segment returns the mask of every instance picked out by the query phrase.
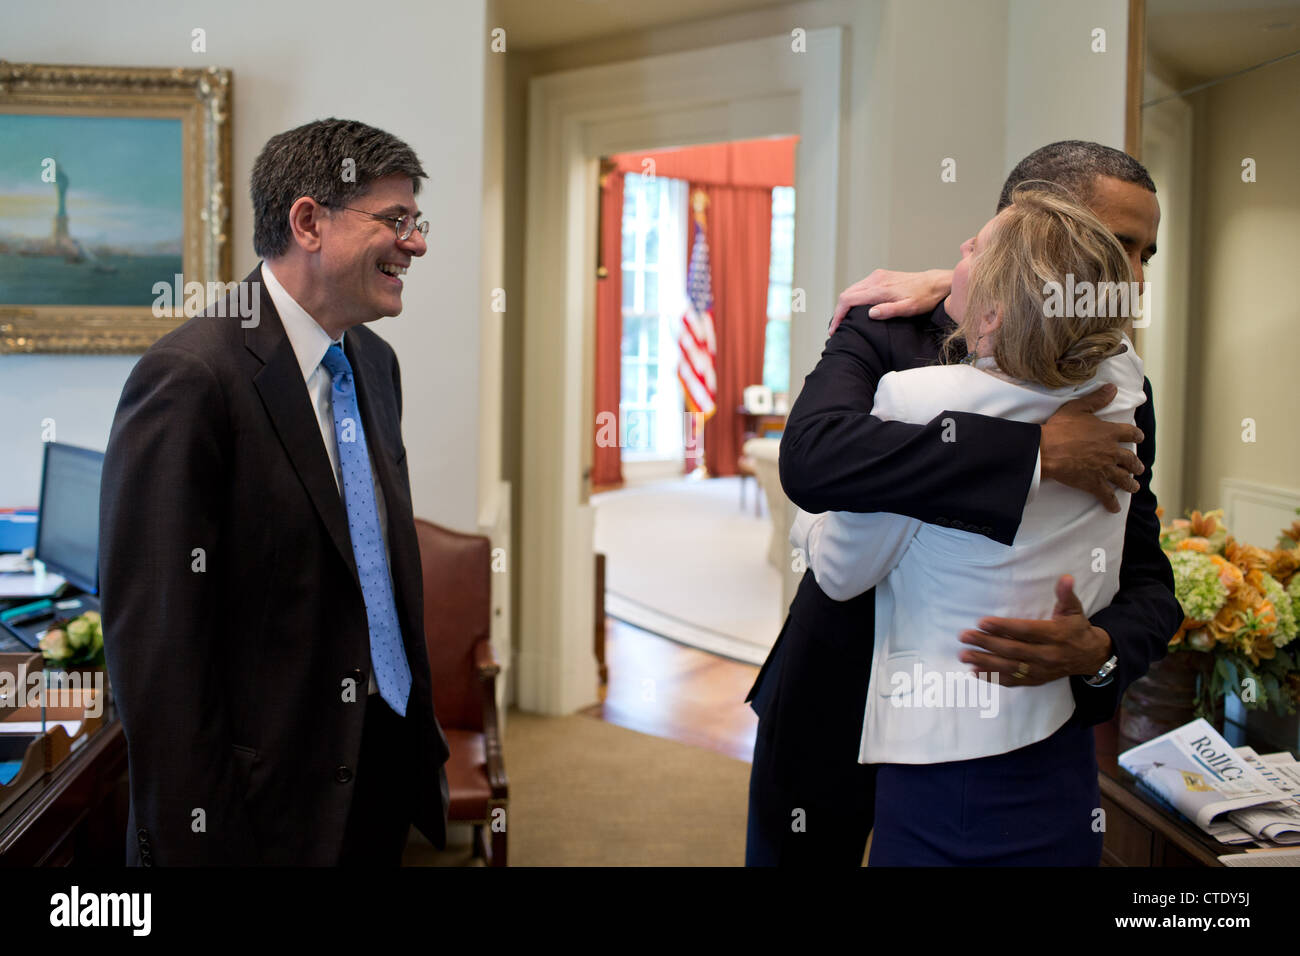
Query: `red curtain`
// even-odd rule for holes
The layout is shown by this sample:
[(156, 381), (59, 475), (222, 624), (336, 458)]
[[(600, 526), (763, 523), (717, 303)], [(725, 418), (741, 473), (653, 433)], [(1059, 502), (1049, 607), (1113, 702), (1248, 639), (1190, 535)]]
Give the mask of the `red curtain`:
[[(623, 172), (612, 171), (605, 176), (602, 184), (600, 239), (605, 276), (597, 280), (596, 301), (594, 409), (597, 417), (593, 438), (594, 447), (591, 480), (592, 486), (622, 483), (623, 478), (621, 468), (619, 411), (621, 384), (622, 292), (622, 222), (624, 198)], [(613, 415), (613, 443), (600, 441), (610, 435), (607, 412)]]
[(651, 168), (656, 176), (683, 179), (702, 185), (746, 186), (769, 189), (778, 186), (793, 186), (797, 137), (740, 141), (674, 149), (617, 154), (610, 157), (620, 172), (647, 173)]
[(771, 189), (724, 186), (701, 187), (709, 199), (705, 214), (710, 256), (716, 342), (717, 409), (704, 429), (704, 453), (709, 474), (718, 477), (737, 474), (737, 462), (743, 442), (743, 421), (738, 412), (745, 386), (762, 383), (771, 234)]

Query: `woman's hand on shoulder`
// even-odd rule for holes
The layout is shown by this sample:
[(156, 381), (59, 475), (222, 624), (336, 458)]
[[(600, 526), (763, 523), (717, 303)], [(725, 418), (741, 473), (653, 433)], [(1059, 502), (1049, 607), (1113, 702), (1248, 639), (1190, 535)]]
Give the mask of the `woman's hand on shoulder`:
[(947, 296), (951, 290), (952, 270), (935, 269), (917, 273), (878, 269), (840, 293), (828, 334), (833, 334), (849, 310), (860, 305), (871, 305), (870, 318), (879, 320), (928, 312)]

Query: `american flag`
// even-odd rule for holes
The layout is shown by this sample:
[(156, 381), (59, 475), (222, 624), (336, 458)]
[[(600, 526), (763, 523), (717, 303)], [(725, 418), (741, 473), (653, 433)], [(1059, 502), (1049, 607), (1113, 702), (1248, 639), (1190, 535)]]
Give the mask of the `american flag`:
[(716, 345), (712, 309), (713, 302), (711, 286), (708, 243), (702, 223), (698, 217), (694, 223), (694, 236), (687, 277), (687, 301), (679, 343), (678, 376), (684, 390), (688, 411), (708, 417), (716, 411)]

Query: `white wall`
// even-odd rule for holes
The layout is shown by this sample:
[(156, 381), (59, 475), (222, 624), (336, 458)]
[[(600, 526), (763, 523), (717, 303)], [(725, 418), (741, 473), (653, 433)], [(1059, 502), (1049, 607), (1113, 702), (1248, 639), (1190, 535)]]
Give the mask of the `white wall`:
[[(1048, 143), (1064, 139), (1091, 140), (1120, 149), (1124, 147), (1125, 96), (1128, 0), (1008, 0), (1009, 18), (1006, 81), (1006, 173), (1029, 152)], [(1105, 30), (1105, 52), (1092, 52), (1094, 29)]]
[[(1288, 491), (1292, 497), (1300, 490), (1300, 443), (1295, 418), (1295, 371), (1300, 349), (1300, 312), (1291, 282), (1300, 254), (1300, 187), (1296, 175), (1296, 156), (1300, 154), (1300, 61), (1292, 59), (1228, 80), (1193, 95), (1195, 215), (1192, 242), (1191, 338), (1188, 390), (1187, 463), (1189, 478), (1184, 507), (1206, 509), (1217, 507), (1224, 494), (1222, 482), (1236, 478)], [(1247, 156), (1256, 162), (1256, 182), (1244, 182), (1242, 164)], [(1269, 547), (1271, 539), (1256, 539), (1250, 543)]]
[[(253, 158), (270, 135), (326, 115), (358, 119), (394, 133), (416, 149), (429, 176), (419, 200), (431, 223), (428, 255), (412, 267), (406, 286), (404, 314), (372, 326), (396, 348), (403, 369), (404, 431), (416, 514), (459, 529), (475, 530), (479, 511), (481, 281), (484, 145), (484, 83), (487, 40), (483, 0), (392, 0), (373, 16), (350, 0), (296, 2), (138, 0), (130, 5), (92, 0), (52, 0), (6, 7), (0, 55), (7, 60), (89, 65), (220, 66), (233, 70), (233, 240), (235, 277), (242, 277), (255, 265), (248, 183)], [(55, 416), (58, 440), (104, 448), (119, 393), (135, 357), (0, 356), (0, 505), (35, 503), (40, 467), (40, 419)], [(207, 53), (191, 53), (191, 29), (206, 29)]]

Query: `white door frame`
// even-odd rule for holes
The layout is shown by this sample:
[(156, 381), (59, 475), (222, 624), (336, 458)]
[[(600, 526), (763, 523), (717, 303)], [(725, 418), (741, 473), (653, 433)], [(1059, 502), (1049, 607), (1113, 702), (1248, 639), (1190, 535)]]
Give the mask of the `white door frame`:
[(593, 514), (588, 502), (593, 412), (594, 273), (597, 237), (596, 208), (598, 157), (618, 152), (781, 135), (798, 134), (794, 286), (805, 291), (805, 308), (815, 316), (831, 315), (835, 285), (843, 35), (834, 27), (538, 77), (530, 82), (526, 257), (520, 557), (521, 591), (517, 702), (523, 710), (555, 715), (570, 713), (597, 700), (597, 673), (592, 649), (594, 622)]
[[(1190, 330), (1190, 280), (1192, 265), (1192, 223), (1198, 198), (1193, 192), (1194, 112), (1185, 99), (1179, 98), (1142, 111), (1142, 161), (1158, 182), (1161, 211), (1159, 254), (1144, 270), (1151, 287), (1149, 326), (1140, 330), (1136, 343), (1151, 383), (1157, 418), (1158, 441), (1151, 486), (1169, 516), (1181, 515), (1188, 505), (1186, 401)], [(1148, 73), (1147, 87), (1155, 97), (1176, 92), (1158, 77)]]

